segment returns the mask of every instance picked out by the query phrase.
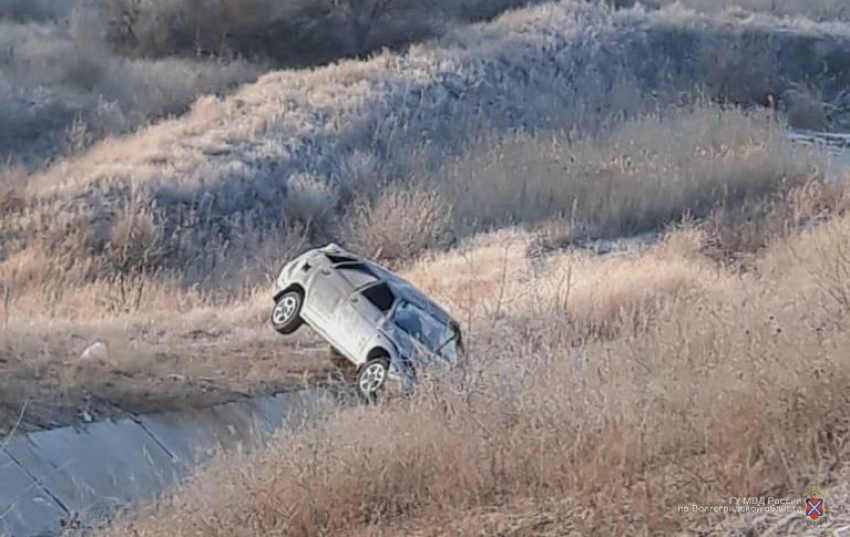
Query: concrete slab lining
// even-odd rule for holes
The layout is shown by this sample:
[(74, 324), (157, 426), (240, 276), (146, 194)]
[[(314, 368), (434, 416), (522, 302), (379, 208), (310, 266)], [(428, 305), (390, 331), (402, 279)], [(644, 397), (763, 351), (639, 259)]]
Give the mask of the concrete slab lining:
[(7, 453), (0, 451), (0, 535), (5, 536), (45, 536), (57, 534), (61, 529), (61, 522), (68, 514), (47, 492), (38, 481)]
[(298, 393), (262, 397), (229, 403), (203, 410), (191, 410), (148, 415), (19, 435), (0, 445), (0, 537), (42, 537), (58, 535), (69, 520), (102, 520), (140, 501), (154, 498), (180, 483), (199, 465), (221, 453), (245, 451), (261, 446), (282, 429), (300, 426), (320, 408), (320, 403), (329, 395), (319, 390), (308, 390)]

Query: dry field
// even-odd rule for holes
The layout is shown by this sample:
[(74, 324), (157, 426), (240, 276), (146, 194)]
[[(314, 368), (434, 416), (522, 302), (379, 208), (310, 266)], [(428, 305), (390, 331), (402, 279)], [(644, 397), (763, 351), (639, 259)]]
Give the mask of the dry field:
[[(379, 258), (421, 281), (411, 263), (429, 248), (438, 251), (469, 240), (480, 230), (509, 226), (514, 222), (540, 228), (534, 248), (538, 257), (588, 241), (611, 240), (641, 232), (656, 233), (678, 222), (700, 219), (715, 243), (711, 256), (719, 261), (739, 264), (768, 243), (768, 237), (802, 224), (816, 210), (837, 210), (839, 203), (822, 190), (815, 154), (787, 143), (783, 124), (767, 113), (742, 111), (707, 104), (662, 115), (655, 114), (628, 121), (600, 137), (570, 141), (566, 133), (496, 138), (448, 162), (440, 172), (385, 188), (375, 201), (356, 199), (340, 234), (350, 248)], [(179, 272), (161, 272), (145, 264), (138, 273), (103, 274), (93, 281), (78, 273), (73, 259), (23, 251), (6, 259), (0, 338), (0, 427), (11, 427), (25, 406), (24, 427), (47, 427), (79, 421), (85, 415), (97, 419), (125, 411), (142, 412), (192, 405), (201, 406), (257, 393), (267, 393), (325, 381), (331, 371), (326, 349), (309, 330), (292, 340), (277, 337), (267, 325), (271, 280), (282, 261), (309, 246), (305, 239), (292, 238), (271, 248), (259, 244), (238, 274), (240, 285), (216, 287), (187, 286)], [(141, 214), (132, 214), (110, 244), (113, 266), (148, 255), (138, 242), (161, 233)], [(783, 200), (801, 190), (819, 200), (801, 216)], [(83, 359), (80, 353), (97, 341), (107, 346), (106, 355)], [(453, 296), (436, 290), (434, 295), (450, 304)], [(435, 278), (455, 272), (432, 267)], [(214, 262), (222, 252), (206, 249)], [(664, 141), (667, 134), (675, 135), (676, 145)], [(598, 304), (599, 311), (618, 307)], [(458, 287), (454, 293), (466, 297), (466, 291)], [(598, 330), (609, 330), (601, 319)]]
[[(503, 230), (471, 239), (456, 250), (423, 258), (406, 269), (408, 277), (439, 298), (469, 323), (470, 363), (458, 377), (438, 379), (410, 399), (377, 407), (340, 410), (304, 432), (279, 438), (266, 452), (253, 456), (224, 458), (202, 473), (173, 499), (166, 499), (117, 524), (108, 535), (504, 535), (669, 534), (689, 530), (700, 534), (805, 533), (806, 525), (799, 519), (752, 515), (684, 515), (675, 511), (677, 505), (726, 505), (728, 496), (798, 497), (814, 482), (840, 498), (847, 454), (848, 315), (850, 306), (850, 220), (838, 216), (812, 229), (770, 236), (768, 246), (741, 265), (718, 260), (710, 229), (696, 224), (670, 230), (655, 244), (604, 256), (577, 250), (540, 250), (541, 241), (552, 234), (551, 225), (535, 231)], [(807, 215), (823, 201), (811, 191), (794, 193), (793, 215)], [(847, 523), (846, 510), (835, 501), (832, 524)]]
[[(840, 2), (738, 1), (756, 14), (689, 0), (670, 7), (618, 9), (600, 3), (562, 1), (508, 13), (488, 23), (425, 33), (444, 33), (439, 39), (309, 70), (263, 74), (256, 82), (231, 87), (254, 77), (275, 54), (233, 57), (206, 50), (198, 57), (185, 54), (187, 27), (215, 26), (221, 17), (211, 10), (185, 16), (189, 1), (114, 3), (139, 8), (134, 18), (136, 41), (114, 41), (97, 83), (80, 88), (71, 71), (46, 79), (26, 66), (45, 56), (37, 49), (4, 57), (0, 47), (0, 92), (54, 87), (60, 103), (75, 95), (74, 111), (93, 111), (93, 97), (141, 72), (148, 83), (139, 95), (159, 95), (156, 88), (173, 89), (148, 102), (131, 91), (116, 93), (135, 120), (59, 151), (53, 134), (0, 175), (0, 435), (21, 419), (20, 428), (48, 427), (123, 413), (206, 405), (252, 394), (292, 389), (334, 377), (322, 344), (308, 329), (288, 340), (273, 334), (266, 322), (270, 281), (285, 258), (330, 239), (382, 260), (446, 305), (463, 322), (470, 356), (458, 374), (431, 379), (412, 397), (363, 408), (330, 408), (326, 417), (300, 432), (279, 438), (266, 451), (214, 461), (174, 495), (117, 520), (101, 535), (245, 536), (700, 534), (700, 536), (804, 533), (801, 520), (768, 516), (682, 515), (676, 505), (725, 505), (730, 496), (799, 497), (813, 483), (828, 489), (833, 507), (831, 525), (850, 523), (840, 504), (850, 496), (844, 485), (850, 412), (850, 192), (845, 181), (827, 182), (818, 152), (792, 145), (788, 128), (839, 129), (848, 123), (850, 30)], [(14, 32), (42, 32), (74, 43), (78, 13), (64, 4), (0, 0), (0, 42)], [(72, 114), (20, 116), (38, 109), (19, 100), (0, 100), (0, 145), (19, 148), (27, 131), (64, 133)], [(269, 6), (254, 0), (227, 47), (254, 45), (258, 13)], [(107, 352), (80, 359), (92, 342), (103, 342)], [(152, 28), (167, 7), (175, 24)], [(56, 45), (53, 62), (65, 66), (65, 45)], [(187, 83), (187, 67), (212, 75)]]

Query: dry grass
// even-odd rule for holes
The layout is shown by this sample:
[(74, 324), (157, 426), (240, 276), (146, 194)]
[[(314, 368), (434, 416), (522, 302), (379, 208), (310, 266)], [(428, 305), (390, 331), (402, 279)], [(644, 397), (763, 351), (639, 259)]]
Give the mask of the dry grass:
[(596, 137), (575, 140), (575, 136), (561, 132), (511, 136), (487, 142), (483, 147), (450, 162), (440, 177), (436, 178), (447, 199), (456, 200), (454, 210), (460, 220), (486, 226), (539, 221), (557, 215), (572, 222), (574, 236), (620, 236), (654, 229), (687, 215), (700, 219), (721, 205), (731, 209), (763, 197), (772, 190), (783, 191), (803, 182), (814, 167), (810, 157), (785, 141), (787, 127), (765, 112), (743, 113), (739, 110), (702, 105), (691, 109), (675, 109), (630, 120)]
[[(788, 111), (787, 92), (809, 82), (820, 101), (841, 102), (845, 74), (840, 64), (850, 33), (845, 25), (729, 15), (716, 19), (677, 8), (615, 12), (596, 5), (561, 2), (515, 13), (410, 50), (318, 69), (270, 74), (228, 97), (199, 99), (188, 115), (98, 145), (31, 178), (8, 172), (0, 199), (0, 375), (4, 409), (32, 400), (39, 425), (72, 421), (81, 407), (103, 417), (115, 406), (141, 411), (214, 402), (246, 392), (291, 388), (317, 358), (296, 353), (317, 344), (307, 332), (285, 349), (264, 325), (268, 278), (280, 262), (312, 243), (342, 237), (362, 251), (400, 261), (403, 274), (447, 306), (465, 326), (471, 363), (460, 374), (431, 379), (411, 397), (382, 405), (336, 410), (310, 427), (279, 439), (265, 453), (224, 457), (178, 493), (117, 522), (110, 535), (525, 535), (763, 532), (781, 522), (767, 518), (683, 517), (674, 506), (687, 504), (724, 505), (730, 496), (798, 496), (812, 483), (830, 487), (846, 473), (847, 445), (850, 245), (845, 187), (825, 185), (807, 154), (797, 153), (784, 141), (784, 120), (709, 101), (756, 103), (770, 91)], [(107, 342), (108, 358), (82, 364), (77, 357), (94, 339)], [(459, 239), (448, 252), (439, 251), (448, 229)], [(826, 69), (805, 52), (814, 39)], [(653, 233), (630, 241), (619, 237), (646, 229)]]
[[(153, 214), (167, 243), (160, 267), (188, 267), (191, 278), (211, 281), (208, 258), (197, 264), (193, 243), (231, 252), (217, 275), (238, 273), (241, 254), (267, 241), (279, 241), (288, 225), (308, 226), (317, 241), (335, 237), (331, 224), (345, 212), (364, 176), (367, 190), (408, 176), (439, 177), (446, 162), (488, 143), (520, 152), (528, 144), (531, 152), (551, 155), (519, 160), (548, 178), (531, 192), (520, 213), (584, 211), (589, 216), (599, 208), (602, 221), (587, 224), (613, 230), (651, 227), (677, 211), (702, 210), (699, 203), (716, 201), (723, 184), (740, 179), (726, 175), (721, 165), (707, 193), (695, 193), (692, 176), (675, 188), (668, 188), (691, 155), (735, 169), (749, 158), (753, 168), (745, 194), (765, 178), (787, 171), (785, 163), (770, 164), (774, 169), (755, 169), (783, 149), (775, 143), (780, 127), (754, 117), (735, 119), (736, 113), (704, 112), (678, 119), (659, 114), (615, 128), (624, 122), (685, 99), (679, 92), (702, 88), (708, 98), (754, 104), (771, 92), (782, 102), (789, 89), (811, 83), (824, 100), (840, 102), (844, 72), (840, 62), (850, 34), (843, 25), (823, 25), (768, 18), (719, 20), (674, 8), (655, 12), (611, 11), (597, 5), (563, 2), (510, 13), (489, 24), (474, 26), (401, 54), (385, 52), (367, 61), (347, 61), (315, 70), (272, 73), (225, 99), (201, 98), (186, 117), (162, 123), (120, 140), (110, 140), (29, 179), (26, 210), (3, 218), (2, 230), (15, 236), (9, 256), (28, 249), (32, 258), (54, 220), (82, 231), (81, 243), (60, 249), (60, 258), (72, 250), (87, 279), (104, 272), (103, 252), (122, 208), (132, 201)], [(610, 201), (587, 192), (570, 178), (587, 172), (617, 188)], [(620, 185), (652, 179), (657, 172), (662, 200), (651, 203)], [(665, 148), (640, 131), (681, 132), (684, 147)], [(816, 49), (826, 64), (827, 75), (800, 51), (825, 34), (829, 44)], [(557, 161), (561, 147), (587, 156), (568, 165), (567, 180), (558, 178)], [(496, 219), (469, 205), (453, 212), (459, 220)], [(597, 151), (589, 146), (617, 131), (624, 145)], [(557, 148), (534, 147), (550, 130)], [(519, 130), (539, 140), (529, 143), (506, 133)], [(522, 171), (502, 162), (504, 180)], [(464, 186), (462, 172), (453, 180), (452, 197)], [(722, 147), (724, 134), (745, 145)], [(645, 159), (636, 151), (655, 153), (661, 164)], [(700, 133), (700, 125), (719, 128), (717, 135)], [(629, 215), (605, 217), (623, 207)], [(268, 233), (269, 222), (287, 222)]]
[(55, 158), (80, 152), (103, 138), (128, 132), (162, 118), (182, 113), (201, 95), (228, 93), (241, 83), (254, 80), (263, 71), (263, 66), (240, 60), (214, 61), (199, 58), (146, 60), (128, 60), (116, 55), (98, 38), (101, 32), (84, 12), (75, 12), (75, 16), (61, 21), (19, 22), (5, 20), (0, 10), (0, 149), (0, 159), (24, 162), (31, 170)]
[[(821, 21), (850, 21), (850, 7), (842, 0), (675, 0), (679, 4), (686, 7), (715, 14), (725, 11), (736, 10), (758, 12), (787, 17), (803, 17)], [(645, 4), (649, 6), (661, 6), (670, 5), (674, 0), (645, 0)]]
[[(342, 220), (335, 219), (334, 207), (342, 200), (342, 191), (305, 174), (293, 181), (286, 196), (307, 223), (301, 228), (250, 221), (237, 222), (245, 234), (237, 237), (221, 231), (199, 251), (195, 239), (210, 223), (208, 213), (195, 213), (190, 220), (168, 222), (138, 195), (113, 208), (110, 225), (87, 228), (79, 212), (47, 213), (28, 209), (25, 190), (8, 209), (13, 221), (41, 231), (22, 249), (15, 228), (3, 230), (9, 239), (0, 268), (3, 302), (0, 308), (8, 379), (31, 379), (6, 392), (5, 405), (14, 410), (29, 396), (44, 408), (70, 409), (85, 404), (86, 393), (100, 393), (92, 410), (99, 416), (115, 408), (161, 408), (186, 399), (202, 404), (250, 391), (291, 386), (294, 376), (324, 374), (329, 361), (316, 352), (303, 359), (286, 347), (274, 352), (266, 324), (268, 284), (281, 263), (315, 242), (341, 236), (353, 249), (403, 267), (409, 278), (442, 302), (453, 306), (470, 326), (483, 326), (495, 337), (511, 316), (529, 319), (528, 331), (547, 318), (561, 318), (573, 325), (572, 340), (613, 339), (650, 324), (651, 312), (663, 312), (668, 298), (682, 296), (707, 297), (729, 293), (726, 277), (717, 271), (738, 255), (755, 255), (775, 239), (841, 210), (839, 197), (816, 176), (813, 156), (786, 145), (781, 124), (771, 117), (707, 104), (634, 119), (600, 136), (569, 141), (564, 134), (499, 138), (412, 182), (371, 189), (364, 172), (365, 186)], [(644, 229), (656, 230), (696, 216), (706, 218), (643, 255), (616, 256), (601, 265), (592, 250), (560, 251), (600, 236), (617, 237)], [(117, 363), (77, 371), (76, 356), (94, 341), (107, 340), (120, 349), (135, 341), (140, 330), (152, 338), (118, 354)], [(474, 232), (515, 222), (540, 230), (496, 233), (486, 241)], [(249, 352), (270, 376), (261, 384), (240, 363)], [(70, 421), (66, 410), (32, 415), (35, 423)], [(204, 312), (219, 309), (235, 312), (212, 325), (234, 327), (212, 330)], [(453, 244), (457, 247), (435, 261), (409, 263), (429, 250), (435, 253)], [(40, 346), (44, 326), (52, 326), (52, 344)], [(179, 367), (155, 357), (186, 355)], [(207, 364), (191, 358), (205, 351), (216, 354)], [(201, 379), (214, 379), (215, 389), (207, 393)], [(168, 381), (169, 369), (178, 369), (181, 381)], [(657, 142), (671, 134), (676, 144)], [(464, 179), (475, 187), (461, 193)], [(282, 363), (270, 370), (270, 357)]]
[(535, 2), (527, 0), (467, 0), (453, 1), (369, 0), (340, 2), (328, 0), (291, 0), (284, 2), (265, 0), (213, 1), (207, 0), (100, 1), (109, 31), (109, 40), (124, 54), (139, 56), (193, 55), (199, 54), (252, 56), (270, 59), (280, 66), (304, 66), (364, 54), (382, 47), (400, 47), (421, 39), (442, 33), (450, 26), (490, 18), (507, 9)]
[[(841, 293), (847, 284), (826, 278), (800, 282), (800, 274), (817, 275), (826, 267), (848, 268), (846, 218), (776, 244), (762, 258), (763, 272), (742, 275), (724, 271), (702, 255), (699, 232), (675, 232), (643, 253), (591, 259), (568, 253), (549, 255), (537, 269), (521, 264), (530, 237), (502, 232), (460, 253), (424, 262), (409, 275), (435, 293), (453, 296), (455, 312), (474, 311), (470, 342), (472, 363), (465, 375), (436, 382), (408, 400), (377, 407), (342, 410), (314, 427), (282, 438), (259, 456), (226, 458), (194, 480), (174, 499), (146, 508), (139, 516), (120, 523), (108, 534), (169, 535), (466, 535), (495, 534), (495, 527), (515, 527), (516, 535), (649, 534), (736, 526), (762, 532), (772, 525), (803, 531), (804, 522), (752, 516), (686, 516), (675, 512), (677, 504), (726, 505), (730, 496), (798, 497), (812, 482), (830, 487), (844, 470), (850, 401), (846, 396), (848, 335)], [(594, 319), (600, 314), (619, 329), (601, 339), (583, 332), (581, 318)], [(803, 242), (819, 254), (799, 257), (792, 267), (778, 260)], [(580, 517), (574, 513), (598, 511), (604, 505), (606, 516)], [(468, 298), (456, 286), (474, 282)]]

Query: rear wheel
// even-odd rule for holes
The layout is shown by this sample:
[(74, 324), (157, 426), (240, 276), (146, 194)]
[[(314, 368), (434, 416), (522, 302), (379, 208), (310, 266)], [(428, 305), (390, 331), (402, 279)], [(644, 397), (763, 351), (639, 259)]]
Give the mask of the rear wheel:
[(272, 324), (277, 331), (282, 334), (290, 334), (296, 331), (303, 323), (300, 313), (303, 302), (303, 294), (298, 289), (294, 289), (285, 292), (278, 298), (272, 311), (271, 318)]
[(356, 381), (358, 393), (369, 402), (375, 401), (385, 386), (389, 373), (389, 360), (385, 357), (381, 357), (370, 360), (359, 369)]

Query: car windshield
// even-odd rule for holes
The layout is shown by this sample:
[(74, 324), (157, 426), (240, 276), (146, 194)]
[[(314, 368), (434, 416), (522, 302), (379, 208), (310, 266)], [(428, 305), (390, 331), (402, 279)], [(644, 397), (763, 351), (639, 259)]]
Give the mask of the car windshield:
[(455, 357), (457, 349), (455, 332), (446, 325), (422, 309), (409, 302), (402, 302), (395, 311), (393, 319), (397, 326), (423, 344), (432, 352), (441, 354), (445, 358), (451, 359)]

